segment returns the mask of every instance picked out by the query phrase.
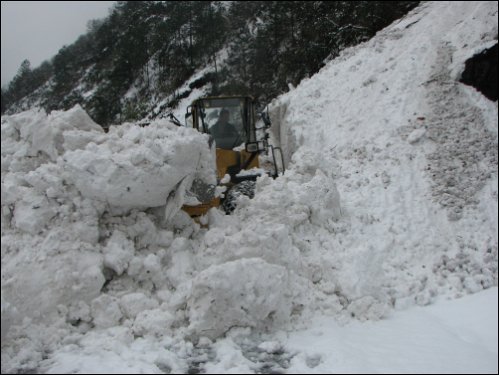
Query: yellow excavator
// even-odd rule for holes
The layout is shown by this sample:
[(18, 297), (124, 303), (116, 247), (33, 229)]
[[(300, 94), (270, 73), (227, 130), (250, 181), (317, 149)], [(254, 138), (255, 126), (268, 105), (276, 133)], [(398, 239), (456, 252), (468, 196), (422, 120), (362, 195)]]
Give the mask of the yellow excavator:
[[(249, 96), (232, 96), (230, 97), (206, 97), (195, 100), (188, 108), (185, 116), (186, 126), (190, 126), (199, 131), (210, 135), (210, 145), (216, 147), (216, 162), (218, 186), (225, 186), (225, 191), (223, 197), (216, 197), (216, 186), (209, 186), (197, 181), (193, 182), (190, 192), (202, 203), (194, 206), (185, 205), (181, 208), (192, 217), (198, 217), (204, 215), (210, 208), (222, 206), (227, 215), (234, 210), (237, 196), (242, 194), (253, 198), (255, 182), (259, 175), (266, 173), (275, 178), (285, 171), (282, 150), (269, 144), (269, 136), (267, 131), (271, 125), (268, 111), (257, 114), (255, 100)], [(270, 165), (263, 169), (258, 158), (262, 154), (266, 154)], [(180, 124), (177, 119), (172, 119), (175, 123)], [(279, 154), (279, 164), (275, 158)]]

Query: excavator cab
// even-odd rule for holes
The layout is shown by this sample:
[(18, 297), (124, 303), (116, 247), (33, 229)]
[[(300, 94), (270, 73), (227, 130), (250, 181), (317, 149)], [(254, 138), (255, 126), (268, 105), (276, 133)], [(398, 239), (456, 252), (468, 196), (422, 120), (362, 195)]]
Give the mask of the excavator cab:
[(218, 149), (231, 150), (244, 144), (249, 146), (248, 152), (261, 152), (267, 150), (266, 140), (263, 140), (258, 144), (255, 124), (256, 118), (253, 98), (249, 97), (209, 97), (196, 100), (187, 110), (186, 119), (192, 115), (192, 126), (199, 131), (212, 135)]
[[(269, 174), (276, 178), (280, 173), (275, 158), (276, 150), (280, 152), (281, 171), (284, 172), (284, 164), (281, 149), (268, 144), (268, 135), (266, 131), (271, 125), (267, 113), (262, 116), (262, 125), (257, 127), (258, 120), (256, 112), (256, 104), (253, 98), (248, 96), (240, 96), (236, 97), (208, 97), (195, 100), (187, 109), (186, 118), (186, 124), (202, 132), (210, 135), (210, 141), (215, 144), (216, 154), (217, 181), (227, 189), (223, 199), (214, 196), (210, 199), (206, 199), (206, 188), (199, 186), (194, 181), (192, 190), (204, 190), (192, 193), (198, 197), (203, 196), (202, 205), (192, 206), (184, 206), (183, 209), (192, 216), (200, 216), (207, 212), (211, 207), (218, 207), (221, 203), (227, 214), (234, 209), (233, 202), (229, 202), (231, 196), (243, 188), (242, 193), (251, 197), (254, 191), (247, 191), (254, 187), (254, 182), (261, 173), (253, 173), (249, 170), (261, 169), (258, 154), (271, 152), (274, 165)], [(226, 176), (230, 176), (230, 181)]]

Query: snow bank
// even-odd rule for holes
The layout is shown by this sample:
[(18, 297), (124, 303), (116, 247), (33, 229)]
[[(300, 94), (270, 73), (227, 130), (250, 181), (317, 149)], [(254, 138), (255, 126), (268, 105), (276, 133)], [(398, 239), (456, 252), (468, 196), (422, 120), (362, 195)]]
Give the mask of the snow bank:
[(325, 275), (316, 287), (326, 294), (324, 308), (333, 313), (348, 312), (361, 320), (384, 316), (391, 306), (402, 308), (415, 304), (428, 304), (440, 294), (461, 295), (497, 285), (497, 105), (458, 81), (466, 59), (497, 40), (497, 2), (474, 2), (457, 6), (446, 3), (425, 3), (404, 19), (381, 31), (371, 41), (346, 50), (314, 76), (302, 82), (297, 88), (275, 100), (271, 107), (274, 139), (280, 142), (291, 173), (308, 159), (313, 167), (332, 177), (341, 195), (341, 220), (326, 225), (323, 217), (315, 221), (323, 223), (323, 231), (314, 226), (291, 236), (302, 252), (320, 259), (319, 270)]
[[(17, 323), (26, 317), (48, 322), (63, 311), (67, 313), (69, 321), (79, 321), (89, 314), (76, 311), (93, 308), (97, 326), (109, 326), (105, 321), (118, 322), (113, 316), (105, 317), (99, 311), (99, 300), (103, 286), (112, 273), (122, 275), (131, 264), (137, 274), (136, 244), (130, 228), (106, 230), (106, 226), (122, 222), (132, 210), (164, 207), (168, 197), (182, 181), (186, 190), (195, 177), (213, 185), (213, 155), (207, 144), (206, 137), (192, 130), (176, 127), (165, 122), (156, 122), (145, 128), (126, 123), (106, 134), (77, 106), (68, 111), (55, 111), (48, 115), (36, 109), (16, 115), (2, 117), (2, 295), (10, 310), (17, 309)], [(150, 226), (143, 231), (154, 230), (147, 245), (171, 243), (172, 233), (158, 228), (143, 216), (144, 225)], [(149, 256), (139, 267), (150, 273), (153, 262)], [(160, 223), (162, 215), (159, 210), (153, 219)], [(108, 303), (106, 313), (112, 308)]]

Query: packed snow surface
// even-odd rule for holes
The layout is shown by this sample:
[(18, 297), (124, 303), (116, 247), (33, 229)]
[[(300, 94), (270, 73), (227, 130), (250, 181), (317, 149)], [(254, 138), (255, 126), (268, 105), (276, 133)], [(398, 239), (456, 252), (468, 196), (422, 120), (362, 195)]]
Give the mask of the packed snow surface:
[(145, 128), (125, 123), (104, 133), (80, 107), (48, 114), (36, 109), (2, 118), (2, 285), (2, 372), (91, 373), (116, 373), (372, 372), (497, 372), (497, 277), (498, 273), (497, 134), (497, 102), (491, 102), (474, 89), (457, 82), (467, 59), (497, 42), (497, 2), (427, 2), (376, 35), (371, 41), (345, 51), (312, 77), (271, 103), (272, 139), (284, 149), (287, 172), (275, 180), (264, 175), (257, 179), (255, 198), (239, 197), (237, 210), (229, 217), (213, 208), (198, 225), (179, 209), (189, 198), (189, 188), (195, 178), (214, 185), (214, 155), (205, 135), (158, 120)]

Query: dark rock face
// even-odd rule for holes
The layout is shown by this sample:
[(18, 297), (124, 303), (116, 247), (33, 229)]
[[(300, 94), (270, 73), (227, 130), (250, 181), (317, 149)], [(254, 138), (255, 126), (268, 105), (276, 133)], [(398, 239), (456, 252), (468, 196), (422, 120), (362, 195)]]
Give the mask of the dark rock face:
[(460, 81), (465, 84), (473, 86), (484, 95), (491, 100), (494, 101), (498, 100), (498, 44), (495, 44), (494, 46), (474, 56), (466, 61), (465, 68)]

